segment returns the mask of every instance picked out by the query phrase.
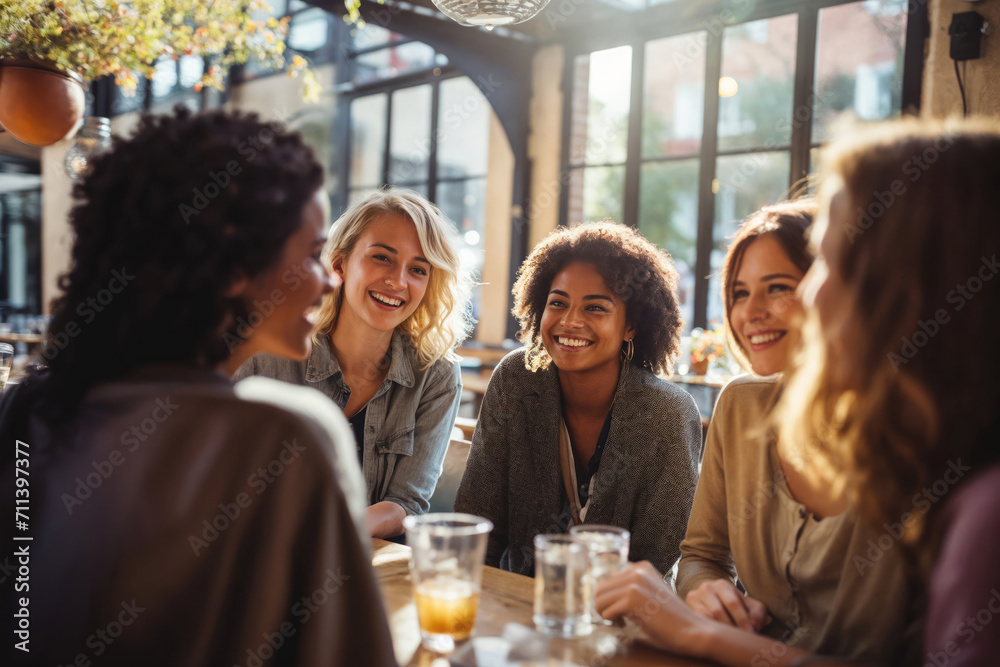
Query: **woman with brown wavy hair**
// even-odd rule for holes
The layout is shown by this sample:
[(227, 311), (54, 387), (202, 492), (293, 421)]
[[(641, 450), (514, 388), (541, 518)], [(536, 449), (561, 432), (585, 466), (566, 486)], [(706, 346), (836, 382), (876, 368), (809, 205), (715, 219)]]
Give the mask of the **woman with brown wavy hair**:
[[(726, 327), (730, 346), (748, 373), (729, 383), (720, 394), (708, 432), (705, 455), (678, 568), (677, 593), (694, 612), (728, 627), (733, 660), (745, 664), (757, 653), (785, 649), (777, 640), (821, 654), (879, 660), (898, 650), (907, 620), (907, 581), (896, 554), (859, 569), (850, 556), (877, 535), (843, 504), (805, 488), (787, 455), (777, 445), (774, 429), (767, 428), (770, 413), (785, 387), (784, 372), (798, 341), (803, 309), (796, 290), (813, 262), (814, 252), (808, 245), (806, 230), (812, 223), (818, 206), (810, 199), (767, 206), (748, 218), (731, 243), (721, 271)], [(654, 578), (644, 562), (624, 573), (616, 589), (602, 590), (601, 604), (613, 609), (616, 600), (627, 597), (632, 583)], [(659, 583), (646, 589), (655, 603)]]
[[(899, 649), (898, 635), (905, 635), (907, 581), (894, 554), (861, 569), (850, 559), (855, 551), (877, 535), (844, 505), (808, 488), (771, 429), (766, 428), (769, 416), (785, 386), (784, 371), (799, 339), (803, 308), (796, 289), (812, 264), (814, 251), (808, 246), (806, 231), (813, 221), (818, 206), (811, 199), (768, 206), (751, 216), (740, 229), (729, 250), (721, 272), (729, 345), (749, 374), (731, 381), (720, 394), (708, 433), (705, 458), (678, 569), (677, 591), (692, 609), (712, 619), (823, 654), (872, 659), (883, 658)], [(736, 587), (737, 574), (745, 592)]]
[[(1000, 514), (1000, 422), (995, 409), (1000, 402), (1000, 348), (994, 344), (1000, 321), (995, 278), (1000, 269), (994, 250), (1000, 247), (1000, 202), (994, 190), (1000, 179), (1000, 122), (978, 120), (941, 122), (909, 121), (876, 126), (826, 150), (819, 222), (812, 238), (819, 240), (819, 254), (801, 287), (808, 318), (803, 328), (804, 349), (794, 357), (792, 374), (773, 416), (780, 447), (794, 464), (806, 491), (833, 503), (847, 503), (880, 535), (849, 558), (860, 568), (867, 568), (898, 549), (927, 589), (923, 657), (908, 653), (908, 662), (955, 666), (992, 665), (1000, 649), (1000, 634), (985, 627), (1000, 609)], [(786, 665), (804, 657), (799, 649), (768, 647), (700, 617), (646, 577), (632, 582), (632, 594), (601, 602), (602, 592), (623, 582), (611, 580), (598, 593), (598, 609), (606, 616), (628, 615), (638, 621), (657, 646), (740, 665), (759, 655), (758, 664)], [(653, 596), (657, 602), (657, 614), (644, 613), (640, 605)]]
[(863, 517), (881, 531), (875, 552), (854, 555), (869, 562), (888, 550), (901, 549), (927, 584), (926, 661), (954, 666), (994, 664), (1000, 649), (1000, 632), (986, 630), (983, 621), (1000, 611), (1000, 514), (1000, 420), (996, 411), (1000, 401), (1000, 348), (995, 343), (1000, 320), (997, 252), (1000, 248), (1000, 122), (982, 119), (974, 121), (904, 122), (883, 126), (836, 145), (828, 154), (823, 194), (826, 212), (816, 227), (819, 256), (805, 287), (805, 300), (814, 306), (804, 352), (777, 416), (784, 441), (812, 445), (800, 453), (815, 484), (830, 485), (851, 500)]

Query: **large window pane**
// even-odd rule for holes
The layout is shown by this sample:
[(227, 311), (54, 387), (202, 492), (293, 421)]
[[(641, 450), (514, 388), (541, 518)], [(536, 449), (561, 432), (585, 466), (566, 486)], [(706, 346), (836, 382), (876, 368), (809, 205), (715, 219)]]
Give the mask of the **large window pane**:
[(642, 169), (640, 187), (639, 228), (648, 239), (664, 247), (671, 255), (680, 276), (678, 291), (681, 310), (688, 330), (693, 320), (697, 229), (698, 225), (698, 189), (699, 159), (682, 160), (643, 164)]
[[(142, 111), (144, 104), (144, 100), (146, 87), (149, 83), (145, 79), (140, 78), (137, 83), (136, 94), (128, 95), (124, 89), (118, 86), (113, 86), (114, 94), (114, 113), (118, 115), (136, 111)], [(86, 115), (90, 115), (89, 109)]]
[[(454, 222), (462, 238), (462, 246), (459, 252), (462, 265), (472, 270), (479, 280), (482, 275), (485, 251), (485, 225), (486, 181), (485, 177), (460, 181), (440, 182), (437, 187), (437, 203), (447, 217)], [(470, 305), (474, 320), (479, 321), (482, 288), (477, 286)]]
[(481, 178), (460, 181), (440, 182), (437, 187), (437, 203), (444, 213), (455, 225), (463, 240), (463, 247), (460, 253), (463, 264), (474, 269), (478, 274), (482, 269), (483, 260), (485, 228), (486, 179)]
[(642, 153), (645, 158), (696, 154), (700, 149), (703, 127), (705, 72), (705, 50), (703, 46), (708, 33), (700, 32), (652, 41), (646, 44), (643, 104), (643, 128)]
[(569, 222), (571, 224), (608, 218), (621, 223), (623, 215), (623, 193), (625, 173), (625, 167), (623, 166), (597, 167), (573, 170), (571, 174), (569, 196)]
[(418, 183), (404, 184), (397, 186), (400, 189), (405, 189), (412, 190), (416, 192), (425, 198), (429, 198), (428, 197), (429, 190), (427, 182), (423, 183)]
[(340, 175), (338, 171), (338, 158), (340, 148), (335, 130), (338, 106), (328, 103), (323, 103), (315, 105), (310, 105), (301, 110), (290, 124), (291, 129), (301, 132), (304, 141), (313, 151), (320, 163), (326, 167), (326, 181), (325, 186), (330, 193), (337, 192), (337, 185)]
[(488, 167), (490, 105), (476, 85), (465, 76), (444, 81), (440, 85), (440, 98), (439, 107), (437, 173), (439, 178), (448, 178), (485, 175)]
[(428, 69), (434, 67), (436, 63), (434, 49), (429, 45), (419, 42), (409, 42), (404, 44), (375, 51), (357, 56), (353, 61), (353, 78), (356, 83), (362, 83), (380, 79), (392, 78), (416, 70)]
[[(347, 205), (350, 206), (355, 204), (374, 192), (380, 188), (377, 187), (367, 187), (363, 188), (351, 188), (348, 193), (348, 200)], [(427, 183), (422, 184), (418, 184), (399, 186), (399, 189), (404, 189), (413, 190), (427, 199), (428, 193)]]
[[(177, 104), (182, 104), (194, 112), (201, 108), (201, 95), (193, 91), (193, 86), (198, 82), (204, 71), (204, 62), (201, 57), (191, 56), (183, 56), (175, 61), (171, 56), (163, 56), (156, 63), (152, 83), (153, 98), (151, 112), (156, 113), (170, 113)], [(139, 107), (143, 103), (139, 96)]]
[(574, 165), (624, 162), (626, 155), (631, 75), (631, 47), (625, 46), (580, 56), (575, 59), (570, 142), (570, 163)]
[(348, 194), (348, 199), (347, 206), (349, 207), (355, 205), (369, 195), (375, 192), (376, 188), (361, 188), (357, 189), (351, 189)]
[(385, 126), (387, 110), (387, 94), (379, 94), (358, 98), (351, 103), (351, 169), (350, 184), (352, 188), (375, 187), (383, 183), (383, 160), (385, 145)]
[(715, 218), (713, 228), (713, 248), (711, 258), (711, 277), (709, 285), (708, 319), (711, 326), (722, 322), (723, 307), (718, 273), (732, 237), (743, 220), (761, 207), (782, 200), (787, 193), (790, 168), (790, 157), (788, 152), (771, 152), (719, 157), (717, 161), (716, 180), (713, 186), (715, 192)]
[(722, 70), (719, 85), (720, 100), (718, 126), (718, 145), (720, 150), (732, 150), (757, 147), (768, 148), (788, 146), (791, 138), (798, 15), (792, 14), (774, 18), (756, 21), (726, 28), (724, 33)]
[(623, 11), (635, 11), (643, 9), (647, 6), (647, 0), (597, 0), (601, 3)]
[(820, 9), (817, 41), (813, 127), (813, 141), (828, 141), (836, 122), (853, 118), (875, 120), (896, 117), (900, 114), (907, 4), (900, 0), (867, 1)]
[(183, 56), (178, 61), (180, 73), (180, 78), (179, 85), (183, 88), (187, 89), (192, 88), (198, 83), (204, 73), (204, 61), (201, 57), (195, 56)]
[(178, 69), (177, 62), (168, 56), (163, 56), (156, 62), (154, 75), (152, 80), (153, 90), (153, 95), (155, 99), (165, 98), (171, 94), (178, 82)]
[(389, 179), (390, 183), (400, 183), (427, 180), (430, 151), (431, 113), (432, 93), (430, 84), (394, 91), (392, 101), (392, 118), (391, 123)]
[(368, 49), (388, 44), (394, 41), (401, 40), (403, 36), (387, 29), (371, 23), (366, 23), (364, 28), (356, 28), (352, 31), (351, 40), (352, 48), (356, 51)]
[(318, 8), (314, 8), (295, 15), (291, 22), (288, 39), (288, 46), (297, 51), (309, 54), (317, 51), (327, 44), (328, 38), (328, 19), (330, 15), (325, 10)]

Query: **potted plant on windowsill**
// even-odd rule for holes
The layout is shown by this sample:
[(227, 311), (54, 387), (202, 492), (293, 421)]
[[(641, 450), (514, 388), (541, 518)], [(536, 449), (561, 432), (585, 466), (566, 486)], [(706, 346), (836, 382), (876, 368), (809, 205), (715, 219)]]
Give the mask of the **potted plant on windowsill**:
[[(252, 18), (271, 9), (261, 0), (85, 0), (21, 0), (0, 5), (0, 125), (17, 138), (33, 145), (49, 145), (71, 134), (78, 126), (85, 107), (85, 82), (112, 75), (127, 94), (134, 94), (139, 75), (151, 78), (160, 57), (201, 56), (211, 62), (195, 89), (208, 85), (223, 90), (223, 78), (230, 68), (254, 58), (265, 68), (275, 69), (285, 66), (285, 42), (288, 30), (288, 19)], [(318, 97), (319, 87), (305, 60), (296, 54), (287, 69), (290, 75), (303, 78), (303, 98), (310, 102)]]
[(691, 361), (690, 365), (691, 371), (694, 375), (703, 376), (708, 372), (710, 363), (726, 354), (725, 333), (723, 329), (707, 330), (696, 328), (691, 331)]

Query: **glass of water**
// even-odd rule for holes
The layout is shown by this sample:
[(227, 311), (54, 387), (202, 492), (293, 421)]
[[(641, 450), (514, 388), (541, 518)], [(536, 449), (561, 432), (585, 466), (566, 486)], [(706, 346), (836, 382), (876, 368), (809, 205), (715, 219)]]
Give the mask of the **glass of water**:
[(593, 628), (590, 618), (590, 612), (593, 606), (592, 591), (587, 578), (589, 566), (589, 549), (587, 544), (570, 535), (538, 535), (534, 538), (535, 556), (535, 587), (533, 620), (537, 630), (545, 634), (562, 637), (576, 637), (590, 634)]
[(14, 347), (7, 343), (0, 343), (0, 391), (3, 390), (9, 377), (11, 370), (14, 353)]
[[(615, 573), (627, 567), (630, 541), (630, 531), (616, 526), (579, 524), (570, 528), (570, 535), (587, 545), (589, 552), (588, 585), (594, 593), (599, 584)], [(611, 621), (604, 619), (597, 613), (592, 601), (590, 612), (592, 623), (612, 625)]]

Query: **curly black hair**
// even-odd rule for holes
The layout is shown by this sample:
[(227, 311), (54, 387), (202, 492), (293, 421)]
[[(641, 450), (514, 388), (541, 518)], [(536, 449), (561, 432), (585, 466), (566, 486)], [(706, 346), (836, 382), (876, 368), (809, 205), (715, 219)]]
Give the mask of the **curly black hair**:
[(53, 302), (51, 323), (41, 353), (47, 368), (35, 367), (34, 374), (45, 371), (47, 419), (69, 420), (87, 387), (118, 376), (141, 364), (168, 363), (212, 367), (230, 357), (238, 319), (250, 313), (242, 298), (227, 297), (225, 291), (235, 278), (256, 276), (279, 262), (286, 240), (301, 227), (303, 209), (323, 183), (324, 171), (298, 133), (290, 133), (277, 123), (265, 123), (254, 114), (212, 112), (195, 115), (180, 106), (170, 115), (144, 117), (131, 139), (116, 138), (112, 151), (94, 160), (92, 173), (74, 187), (75, 206), (69, 217), (74, 234), (70, 270), (58, 279), (63, 293)]
[(549, 367), (551, 360), (542, 343), (540, 325), (551, 285), (557, 274), (570, 263), (579, 262), (593, 264), (613, 294), (625, 304), (627, 322), (635, 328), (633, 364), (645, 367), (656, 373), (666, 373), (678, 354), (683, 323), (676, 295), (678, 274), (668, 253), (646, 239), (634, 228), (608, 220), (555, 230), (539, 243), (520, 267), (513, 291), (515, 304), (512, 311), (520, 326), (518, 338), (527, 347), (526, 366), (532, 370)]

